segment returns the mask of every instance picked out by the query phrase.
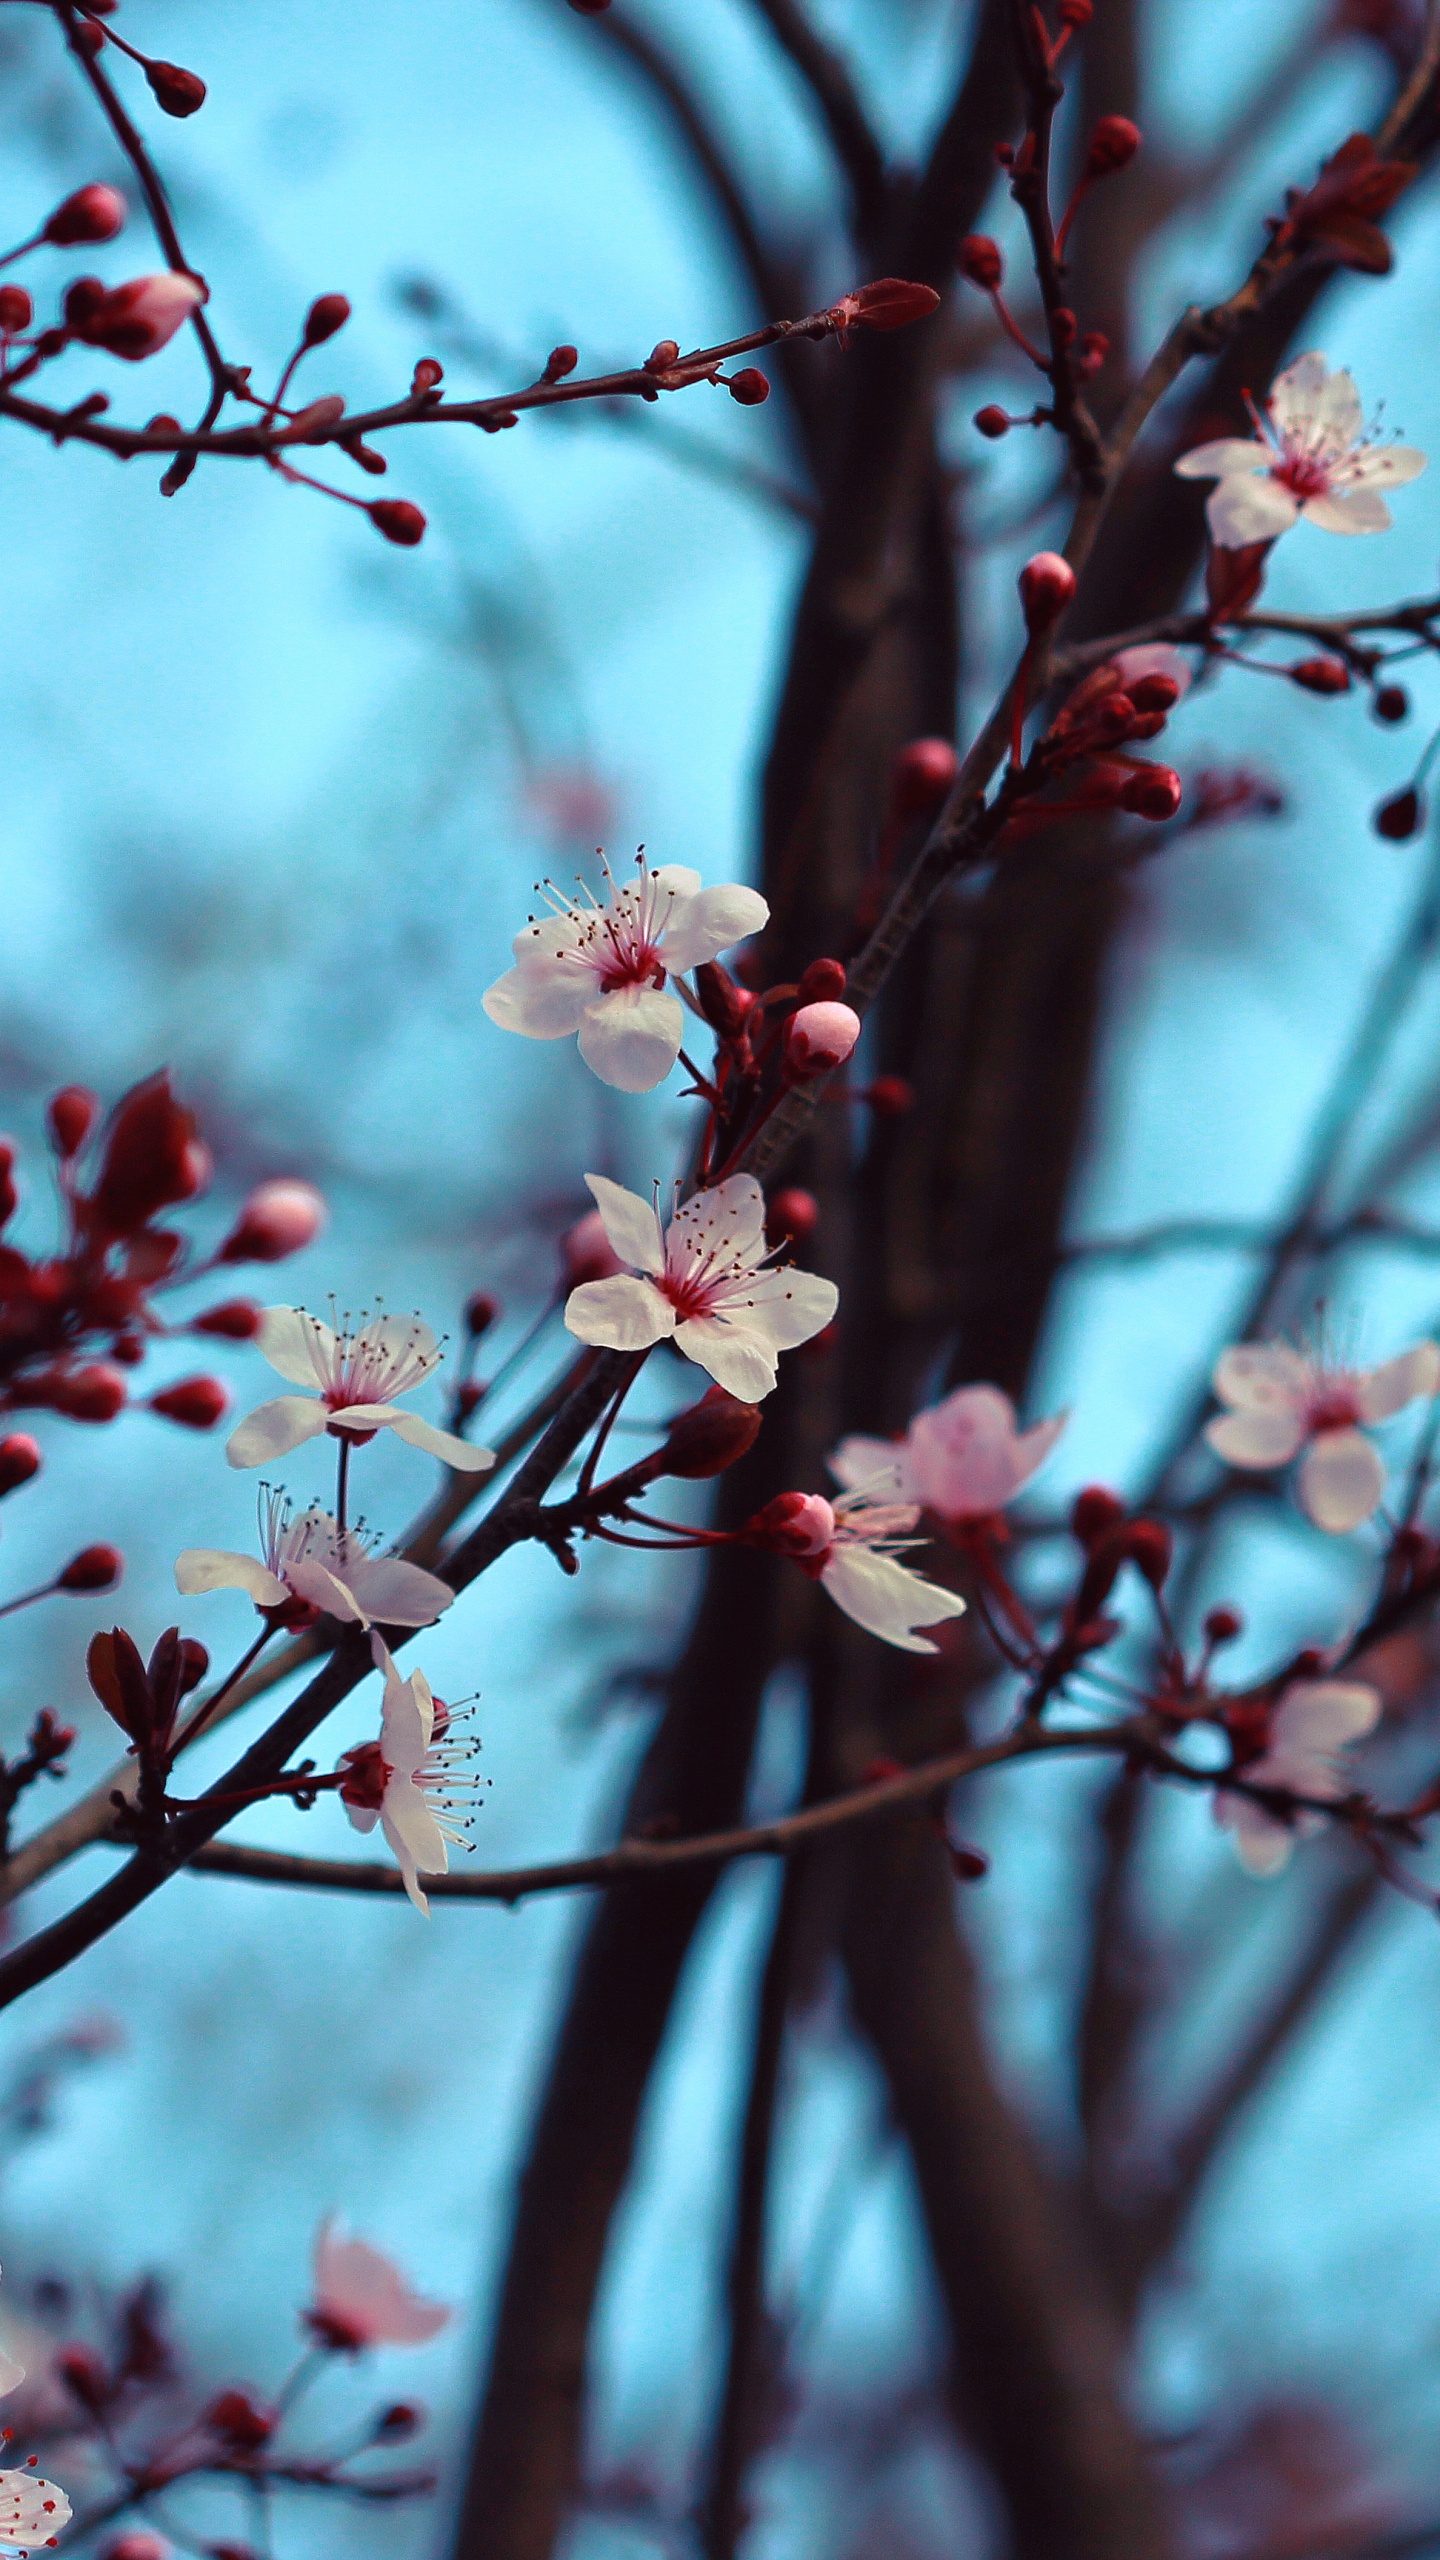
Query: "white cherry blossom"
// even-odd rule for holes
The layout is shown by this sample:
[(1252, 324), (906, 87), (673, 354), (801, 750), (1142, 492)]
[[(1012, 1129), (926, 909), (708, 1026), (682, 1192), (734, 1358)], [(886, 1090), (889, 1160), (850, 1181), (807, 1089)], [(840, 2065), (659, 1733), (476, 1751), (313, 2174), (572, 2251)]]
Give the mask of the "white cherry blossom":
[(840, 1485), (880, 1499), (898, 1499), (916, 1504), (949, 1521), (973, 1520), (995, 1514), (1014, 1498), (1044, 1461), (1066, 1426), (1064, 1413), (1019, 1431), (1012, 1401), (993, 1385), (967, 1385), (914, 1417), (899, 1442), (854, 1434), (842, 1441), (827, 1463)]
[(400, 1869), (408, 1896), (418, 1910), (428, 1914), (428, 1903), (418, 1876), (448, 1873), (450, 1844), (467, 1845), (464, 1816), (456, 1812), (479, 1782), (460, 1773), (460, 1763), (472, 1756), (472, 1746), (451, 1740), (452, 1716), (438, 1705), (423, 1672), (403, 1677), (379, 1634), (371, 1632), (372, 1658), (385, 1679), (380, 1738), (343, 1753), (339, 1766), (347, 1773), (339, 1792), (353, 1827), (365, 1833), (378, 1822)]
[(1215, 543), (1233, 549), (1278, 537), (1301, 517), (1333, 533), (1356, 534), (1387, 530), (1393, 520), (1379, 490), (1411, 481), (1427, 467), (1424, 452), (1401, 445), (1379, 445), (1366, 436), (1359, 393), (1348, 370), (1330, 371), (1321, 355), (1301, 355), (1277, 377), (1255, 438), (1227, 437), (1203, 444), (1180, 456), (1174, 467), (1180, 476), (1218, 481), (1207, 503), (1207, 520)]
[(419, 2296), (390, 2257), (363, 2240), (343, 2237), (330, 2216), (319, 2225), (314, 2252), (314, 2299), (304, 2317), (323, 2342), (337, 2351), (357, 2352), (379, 2344), (413, 2345), (427, 2342), (450, 2322), (450, 2307)]
[(1440, 1348), (1426, 1340), (1369, 1372), (1333, 1366), (1282, 1341), (1231, 1346), (1221, 1356), (1212, 1378), (1216, 1396), (1231, 1409), (1205, 1426), (1208, 1443), (1226, 1463), (1251, 1470), (1285, 1466), (1304, 1450), (1297, 1486), (1302, 1507), (1317, 1526), (1336, 1535), (1351, 1531), (1372, 1515), (1384, 1495), (1385, 1469), (1379, 1454), (1360, 1426), (1388, 1419), (1417, 1398), (1440, 1392)]
[(295, 1516), (287, 1496), (269, 1487), (261, 1489), (260, 1538), (263, 1560), (232, 1550), (185, 1549), (175, 1563), (176, 1588), (186, 1597), (229, 1587), (247, 1591), (260, 1613), (282, 1612), (286, 1624), (302, 1624), (316, 1611), (367, 1627), (376, 1622), (416, 1627), (433, 1623), (453, 1601), (454, 1593), (444, 1581), (402, 1558), (376, 1553), (361, 1531), (340, 1528), (331, 1514), (314, 1506)]
[(491, 986), (483, 998), (485, 1011), (499, 1027), (537, 1039), (558, 1039), (577, 1033), (580, 1055), (601, 1080), (623, 1091), (642, 1092), (657, 1086), (674, 1066), (684, 1035), (684, 1007), (667, 983), (761, 929), (768, 919), (768, 903), (753, 889), (733, 884), (703, 889), (698, 872), (676, 864), (652, 870), (641, 856), (635, 880), (618, 886), (606, 866), (607, 898), (570, 899), (545, 884), (551, 912), (529, 922), (513, 943), (515, 965)]
[[(1367, 1685), (1328, 1681), (1298, 1681), (1286, 1688), (1272, 1718), (1267, 1748), (1261, 1757), (1244, 1764), (1239, 1774), (1255, 1784), (1288, 1790), (1301, 1797), (1332, 1800), (1349, 1792), (1349, 1782), (1337, 1756), (1344, 1747), (1370, 1733), (1380, 1718), (1382, 1703), (1377, 1691)], [(1279, 1819), (1249, 1797), (1221, 1789), (1215, 1800), (1216, 1821), (1232, 1832), (1237, 1855), (1248, 1871), (1261, 1876), (1276, 1874), (1288, 1861), (1297, 1836), (1307, 1836), (1323, 1826), (1324, 1817), (1314, 1810), (1297, 1812), (1291, 1824)]]
[(663, 1225), (658, 1207), (599, 1175), (586, 1175), (612, 1248), (629, 1268), (624, 1274), (581, 1284), (568, 1296), (564, 1323), (580, 1341), (633, 1353), (667, 1339), (741, 1401), (756, 1402), (776, 1386), (778, 1353), (811, 1339), (832, 1319), (839, 1301), (835, 1284), (817, 1275), (770, 1265), (764, 1230), (766, 1203), (758, 1181), (742, 1173), (695, 1195)]
[(420, 1385), (444, 1356), (430, 1327), (419, 1318), (378, 1313), (355, 1330), (336, 1330), (303, 1308), (279, 1306), (265, 1309), (257, 1346), (281, 1377), (310, 1392), (278, 1398), (254, 1410), (232, 1433), (226, 1447), (230, 1465), (242, 1468), (270, 1462), (311, 1438), (329, 1433), (367, 1441), (382, 1427), (460, 1471), (482, 1471), (495, 1463), (493, 1454), (392, 1405), (393, 1400)]

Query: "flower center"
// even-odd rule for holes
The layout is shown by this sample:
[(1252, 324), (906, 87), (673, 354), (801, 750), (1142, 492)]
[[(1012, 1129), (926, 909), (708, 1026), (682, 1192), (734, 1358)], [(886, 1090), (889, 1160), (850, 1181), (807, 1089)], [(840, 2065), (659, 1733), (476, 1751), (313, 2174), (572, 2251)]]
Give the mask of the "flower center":
[(666, 971), (654, 946), (642, 940), (629, 947), (616, 938), (610, 959), (600, 973), (600, 991), (607, 994), (629, 986), (648, 983), (661, 990), (665, 985)]
[(1342, 1387), (1335, 1387), (1322, 1392), (1313, 1399), (1307, 1413), (1308, 1427), (1312, 1433), (1344, 1429), (1357, 1425), (1362, 1418), (1355, 1392)]
[(1287, 450), (1273, 466), (1271, 475), (1301, 501), (1326, 494), (1330, 487), (1331, 469), (1329, 464), (1315, 455), (1303, 451)]
[(391, 1764), (386, 1762), (380, 1743), (372, 1741), (343, 1753), (341, 1764), (346, 1772), (339, 1790), (342, 1801), (360, 1809), (378, 1812), (383, 1808), (386, 1787), (394, 1774)]
[(668, 1269), (656, 1278), (655, 1285), (674, 1307), (678, 1319), (682, 1321), (710, 1314), (717, 1292), (713, 1278), (708, 1279), (698, 1274)]

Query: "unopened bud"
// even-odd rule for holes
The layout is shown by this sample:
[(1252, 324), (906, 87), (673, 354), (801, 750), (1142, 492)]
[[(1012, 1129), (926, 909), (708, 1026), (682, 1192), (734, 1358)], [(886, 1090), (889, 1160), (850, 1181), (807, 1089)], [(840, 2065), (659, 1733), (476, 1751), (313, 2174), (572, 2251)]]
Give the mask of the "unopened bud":
[(332, 338), (346, 323), (351, 315), (351, 306), (347, 297), (339, 292), (329, 292), (318, 297), (311, 305), (304, 324), (302, 343), (308, 350)]
[(1076, 582), (1074, 572), (1060, 555), (1052, 551), (1045, 551), (1032, 556), (1019, 573), (1018, 586), (1027, 629), (1033, 639), (1047, 632), (1069, 605), (1075, 593)]
[(997, 291), (1003, 280), (1003, 259), (997, 242), (988, 235), (974, 234), (961, 239), (956, 255), (957, 267), (962, 276), (983, 291), (992, 292)]
[(203, 1374), (180, 1381), (148, 1399), (150, 1409), (186, 1428), (205, 1430), (213, 1429), (227, 1410), (230, 1400), (228, 1392), (219, 1380)]
[(796, 1185), (779, 1190), (768, 1200), (766, 1210), (766, 1238), (772, 1247), (787, 1243), (802, 1243), (814, 1232), (819, 1216), (819, 1207), (813, 1193)]
[(1087, 1549), (1126, 1518), (1126, 1509), (1122, 1500), (1107, 1488), (1093, 1485), (1083, 1488), (1076, 1496), (1072, 1506), (1070, 1522), (1072, 1533)]
[(257, 1302), (247, 1299), (235, 1299), (216, 1304), (195, 1318), (189, 1328), (192, 1333), (240, 1341), (250, 1341), (257, 1338), (262, 1328), (264, 1312)]
[(801, 1006), (840, 999), (844, 996), (847, 984), (847, 974), (844, 964), (832, 957), (820, 957), (808, 964), (798, 982), (797, 1001)]
[(109, 2393), (110, 2381), (105, 2363), (94, 2350), (83, 2344), (72, 2344), (61, 2349), (54, 2359), (54, 2370), (76, 2399), (93, 2415), (103, 2411)]
[(1244, 1619), (1233, 1607), (1221, 1606), (1208, 1611), (1203, 1623), (1203, 1632), (1210, 1644), (1218, 1646), (1235, 1640), (1243, 1633)]
[(434, 390), (443, 381), (443, 368), (437, 359), (424, 358), (417, 362), (412, 376), (411, 389), (412, 396), (419, 396)]
[(758, 367), (747, 367), (725, 380), (732, 399), (742, 405), (752, 406), (763, 404), (769, 397), (770, 385), (767, 377)]
[(1078, 323), (1074, 311), (1061, 305), (1052, 313), (1050, 324), (1053, 342), (1058, 351), (1065, 352), (1074, 344), (1078, 331)]
[(41, 1469), (42, 1457), (38, 1444), (28, 1433), (14, 1432), (0, 1437), (0, 1499), (33, 1478)]
[(63, 1160), (69, 1160), (85, 1145), (99, 1114), (99, 1102), (95, 1094), (83, 1086), (68, 1086), (52, 1096), (46, 1111), (47, 1130), (54, 1152)]
[(1156, 1592), (1162, 1588), (1169, 1572), (1173, 1553), (1173, 1539), (1168, 1528), (1154, 1519), (1142, 1519), (1132, 1523), (1126, 1533), (1126, 1543), (1131, 1562)]
[(203, 105), (207, 92), (205, 83), (194, 73), (180, 66), (153, 59), (144, 67), (147, 81), (161, 109), (173, 117), (184, 118), (193, 114)]
[(1378, 688), (1373, 696), (1372, 709), (1377, 720), (1389, 725), (1401, 722), (1407, 717), (1410, 707), (1408, 694), (1401, 685), (1387, 684)]
[(401, 547), (413, 547), (421, 541), (426, 530), (426, 519), (421, 510), (410, 502), (394, 500), (370, 502), (365, 511), (386, 540)]
[(124, 197), (112, 186), (94, 183), (82, 187), (64, 200), (51, 215), (44, 229), (44, 239), (53, 245), (64, 246), (108, 241), (118, 235), (125, 224), (127, 209)]
[(72, 1370), (52, 1372), (45, 1380), (33, 1383), (29, 1392), (34, 1400), (48, 1405), (68, 1418), (101, 1424), (113, 1420), (128, 1400), (125, 1380), (118, 1370), (106, 1362), (84, 1364)]
[(1079, 368), (1083, 378), (1087, 379), (1100, 370), (1110, 354), (1110, 339), (1102, 332), (1095, 331), (1085, 333), (1080, 340), (1078, 354)]
[(1142, 137), (1138, 128), (1130, 119), (1119, 115), (1107, 115), (1099, 120), (1092, 135), (1084, 167), (1085, 178), (1092, 179), (1118, 172), (1132, 160), (1140, 147)]
[(243, 1203), (237, 1223), (215, 1256), (219, 1263), (279, 1261), (315, 1242), (325, 1223), (327, 1212), (323, 1195), (311, 1184), (299, 1179), (277, 1178), (258, 1183)]
[(1349, 691), (1351, 683), (1350, 672), (1343, 660), (1334, 657), (1318, 656), (1292, 664), (1289, 670), (1291, 680), (1304, 689), (1323, 695), (1336, 695)]
[(464, 1319), (467, 1333), (472, 1340), (478, 1340), (490, 1330), (501, 1314), (501, 1303), (490, 1293), (477, 1290), (467, 1298), (464, 1310)]
[(622, 1273), (626, 1268), (611, 1246), (599, 1210), (591, 1210), (562, 1234), (559, 1243), (562, 1282), (568, 1288)]
[(664, 372), (674, 365), (680, 354), (679, 343), (672, 339), (663, 339), (656, 344), (645, 361), (644, 370), (648, 372)]
[(845, 1063), (860, 1037), (860, 1017), (849, 1005), (833, 1002), (817, 1002), (802, 1006), (788, 1023), (785, 1046), (785, 1063), (790, 1075), (802, 1079), (824, 1074)]
[(914, 1087), (907, 1078), (894, 1074), (883, 1074), (873, 1080), (860, 1098), (881, 1118), (897, 1118), (905, 1115), (914, 1107), (915, 1097)]
[(1132, 774), (1119, 796), (1119, 804), (1123, 809), (1157, 823), (1169, 820), (1178, 812), (1183, 795), (1180, 777), (1170, 768), (1152, 765)]
[(758, 1434), (762, 1417), (758, 1406), (741, 1401), (716, 1384), (710, 1388), (698, 1404), (676, 1418), (655, 1461), (656, 1473), (696, 1481), (716, 1476), (746, 1453)]
[(738, 985), (720, 962), (704, 962), (694, 969), (695, 992), (705, 1018), (723, 1039), (736, 1039), (743, 1030), (755, 1000), (752, 993)]
[(33, 305), (29, 293), (23, 288), (12, 283), (0, 284), (0, 335), (14, 335), (28, 329), (33, 317)]
[(552, 349), (544, 366), (543, 378), (546, 382), (553, 383), (564, 379), (576, 369), (579, 360), (578, 349), (572, 345), (562, 344)]
[(1159, 672), (1142, 675), (1129, 685), (1129, 696), (1136, 710), (1142, 714), (1167, 713), (1181, 696), (1182, 684), (1174, 677)]
[(56, 1589), (70, 1593), (89, 1593), (107, 1591), (117, 1586), (123, 1577), (124, 1561), (121, 1551), (112, 1544), (98, 1543), (81, 1550), (69, 1561), (57, 1578)]
[(236, 2387), (218, 2392), (201, 2414), (199, 2423), (211, 2431), (226, 2438), (231, 2444), (249, 2450), (257, 2449), (267, 2442), (274, 2429), (274, 2419), (245, 2392)]
[(792, 1491), (776, 1496), (746, 1522), (740, 1534), (749, 1542), (775, 1553), (799, 1557), (823, 1555), (834, 1541), (835, 1511), (825, 1497)]
[(998, 440), (1008, 433), (1012, 422), (1007, 412), (996, 404), (987, 404), (974, 414), (973, 423), (978, 432), (990, 440)]
[(168, 343), (208, 297), (208, 288), (199, 277), (169, 270), (134, 279), (109, 291), (94, 278), (78, 278), (66, 294), (64, 306), (66, 324), (72, 334), (129, 362), (143, 361)]
[(910, 741), (897, 754), (891, 769), (889, 815), (893, 822), (905, 822), (933, 812), (946, 798), (958, 771), (958, 759), (952, 743), (941, 737), (923, 737)]
[(1376, 810), (1372, 822), (1377, 833), (1388, 840), (1400, 841), (1410, 838), (1418, 831), (1424, 816), (1424, 804), (1415, 786), (1408, 786), (1380, 804)]

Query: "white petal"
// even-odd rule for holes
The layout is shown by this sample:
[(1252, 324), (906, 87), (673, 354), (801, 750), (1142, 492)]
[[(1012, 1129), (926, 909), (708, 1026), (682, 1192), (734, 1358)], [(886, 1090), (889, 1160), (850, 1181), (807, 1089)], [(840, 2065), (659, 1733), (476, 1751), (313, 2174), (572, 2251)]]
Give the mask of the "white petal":
[(1287, 1826), (1280, 1823), (1249, 1799), (1222, 1791), (1215, 1798), (1215, 1819), (1232, 1832), (1235, 1849), (1242, 1865), (1257, 1877), (1271, 1877), (1285, 1867), (1294, 1851), (1295, 1833)]
[(742, 1401), (760, 1402), (772, 1391), (777, 1381), (777, 1357), (768, 1344), (751, 1330), (710, 1316), (687, 1319), (675, 1328), (676, 1348), (705, 1369), (718, 1384)]
[(1388, 530), (1394, 521), (1384, 501), (1375, 491), (1359, 488), (1352, 494), (1332, 494), (1306, 500), (1301, 510), (1304, 517), (1320, 529), (1336, 534), (1355, 535)]
[(584, 1007), (593, 997), (596, 977), (580, 965), (535, 957), (524, 959), (494, 982), (482, 997), (483, 1008), (489, 1018), (502, 1029), (541, 1040), (564, 1037), (578, 1030)]
[(1314, 399), (1310, 416), (1311, 428), (1325, 438), (1331, 449), (1352, 447), (1363, 433), (1364, 423), (1363, 405), (1352, 375), (1342, 367), (1331, 374)]
[(1311, 1377), (1306, 1361), (1285, 1342), (1230, 1345), (1218, 1358), (1212, 1380), (1216, 1395), (1227, 1404), (1246, 1412), (1284, 1409), (1302, 1413)]
[(674, 1067), (684, 1035), (684, 1010), (678, 996), (651, 986), (627, 985), (589, 1001), (580, 1018), (578, 1047), (585, 1064), (606, 1084), (621, 1091), (635, 1093), (653, 1090)]
[(455, 1471), (465, 1473), (485, 1472), (495, 1464), (495, 1452), (437, 1427), (421, 1417), (405, 1411), (390, 1409), (386, 1418), (396, 1437), (436, 1458)]
[(1280, 434), (1303, 434), (1314, 421), (1326, 388), (1328, 368), (1325, 358), (1316, 351), (1308, 351), (1295, 359), (1276, 376), (1267, 404)]
[(360, 1833), (367, 1834), (373, 1831), (379, 1818), (378, 1808), (370, 1806), (359, 1806), (346, 1802), (345, 1811), (350, 1824)]
[(676, 912), (660, 943), (660, 950), (667, 969), (680, 973), (713, 958), (763, 928), (770, 914), (767, 902), (757, 891), (741, 885), (729, 884), (701, 891)]
[(304, 1556), (296, 1559), (289, 1569), (290, 1586), (299, 1598), (343, 1622), (369, 1623), (365, 1612), (346, 1582), (342, 1580), (315, 1556)]
[(1261, 439), (1224, 438), (1202, 444), (1181, 455), (1174, 464), (1175, 474), (1189, 478), (1225, 478), (1258, 471), (1269, 466), (1271, 459), (1270, 447)]
[(1409, 483), (1427, 468), (1428, 457), (1421, 450), (1398, 445), (1369, 447), (1355, 458), (1346, 475), (1349, 486), (1356, 487), (1399, 486)]
[(563, 1322), (577, 1339), (596, 1346), (625, 1351), (643, 1350), (676, 1332), (675, 1308), (649, 1280), (638, 1276), (620, 1275), (579, 1285), (568, 1295)]
[(287, 1596), (286, 1584), (253, 1557), (229, 1551), (189, 1549), (177, 1556), (174, 1570), (177, 1590), (186, 1597), (224, 1588), (236, 1588), (247, 1592), (259, 1608), (279, 1606)]
[(888, 1494), (903, 1495), (909, 1491), (906, 1443), (850, 1434), (826, 1460), (829, 1471), (838, 1483), (848, 1489), (861, 1488), (882, 1498)]
[(431, 1875), (448, 1873), (448, 1847), (419, 1789), (408, 1782), (391, 1781), (380, 1816), (383, 1833), (401, 1871), (407, 1895), (420, 1913), (429, 1916), (429, 1902), (418, 1882), (419, 1872)]
[(1357, 1379), (1357, 1398), (1362, 1419), (1371, 1423), (1389, 1418), (1417, 1398), (1440, 1393), (1440, 1349), (1432, 1341), (1424, 1341)]
[(906, 1568), (897, 1560), (860, 1545), (837, 1544), (820, 1575), (821, 1584), (846, 1614), (865, 1629), (897, 1648), (919, 1653), (933, 1653), (938, 1649), (933, 1641), (913, 1631), (963, 1614), (965, 1601)]
[[(432, 1327), (418, 1316), (388, 1313), (372, 1317), (356, 1340), (365, 1355), (391, 1367), (396, 1374), (418, 1367), (423, 1374), (440, 1365), (443, 1355)], [(397, 1392), (392, 1380), (388, 1382), (388, 1392)]]
[(1229, 1465), (1245, 1468), (1267, 1468), (1289, 1463), (1304, 1441), (1303, 1425), (1299, 1418), (1286, 1412), (1241, 1411), (1218, 1416), (1206, 1425), (1205, 1438), (1216, 1454)]
[(633, 1270), (657, 1277), (665, 1270), (665, 1251), (654, 1205), (605, 1177), (587, 1174), (585, 1179), (595, 1201), (612, 1250)]
[(383, 1623), (418, 1627), (433, 1623), (451, 1604), (456, 1595), (444, 1581), (420, 1567), (401, 1558), (369, 1555), (355, 1560), (350, 1567), (350, 1582), (356, 1599), (368, 1616)]
[(759, 1272), (734, 1284), (715, 1300), (713, 1312), (726, 1322), (742, 1328), (776, 1351), (793, 1348), (811, 1339), (834, 1318), (840, 1294), (834, 1282), (813, 1273), (784, 1269)]
[(1276, 1748), (1331, 1752), (1371, 1732), (1379, 1721), (1383, 1703), (1379, 1692), (1365, 1683), (1316, 1680), (1294, 1682), (1285, 1692), (1272, 1722), (1272, 1755)]
[(329, 1417), (323, 1404), (316, 1398), (293, 1396), (274, 1400), (256, 1409), (234, 1429), (225, 1447), (228, 1460), (233, 1467), (246, 1468), (266, 1463), (326, 1431)]
[(1346, 1534), (1371, 1516), (1383, 1498), (1386, 1471), (1377, 1451), (1359, 1430), (1345, 1429), (1320, 1432), (1313, 1440), (1299, 1471), (1298, 1490), (1302, 1506), (1316, 1525), (1333, 1534)]
[(0, 2349), (0, 2396), (9, 2395), (25, 2378), (27, 2370)]
[(761, 1187), (752, 1175), (742, 1173), (695, 1195), (671, 1219), (666, 1241), (666, 1261), (672, 1272), (685, 1273), (701, 1252), (717, 1251), (725, 1259), (735, 1258), (746, 1263), (758, 1262), (764, 1255), (765, 1202)]
[(284, 1306), (265, 1308), (256, 1343), (268, 1362), (285, 1380), (312, 1391), (323, 1387), (332, 1372), (337, 1353), (336, 1336), (331, 1328), (305, 1310)]
[(1278, 537), (1297, 521), (1298, 503), (1290, 491), (1274, 478), (1229, 476), (1219, 482), (1206, 504), (1207, 523), (1215, 543), (1223, 548), (1239, 548)]

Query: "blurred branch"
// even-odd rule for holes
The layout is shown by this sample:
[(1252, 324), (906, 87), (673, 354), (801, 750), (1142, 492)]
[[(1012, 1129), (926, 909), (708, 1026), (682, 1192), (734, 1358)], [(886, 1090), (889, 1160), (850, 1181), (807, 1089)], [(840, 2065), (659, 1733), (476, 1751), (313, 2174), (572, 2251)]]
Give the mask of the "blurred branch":
[(856, 234), (863, 245), (873, 243), (883, 231), (889, 207), (885, 158), (844, 60), (818, 36), (799, 0), (753, 0), (777, 42), (800, 73), (810, 91), (827, 130), (837, 160), (848, 179)]

